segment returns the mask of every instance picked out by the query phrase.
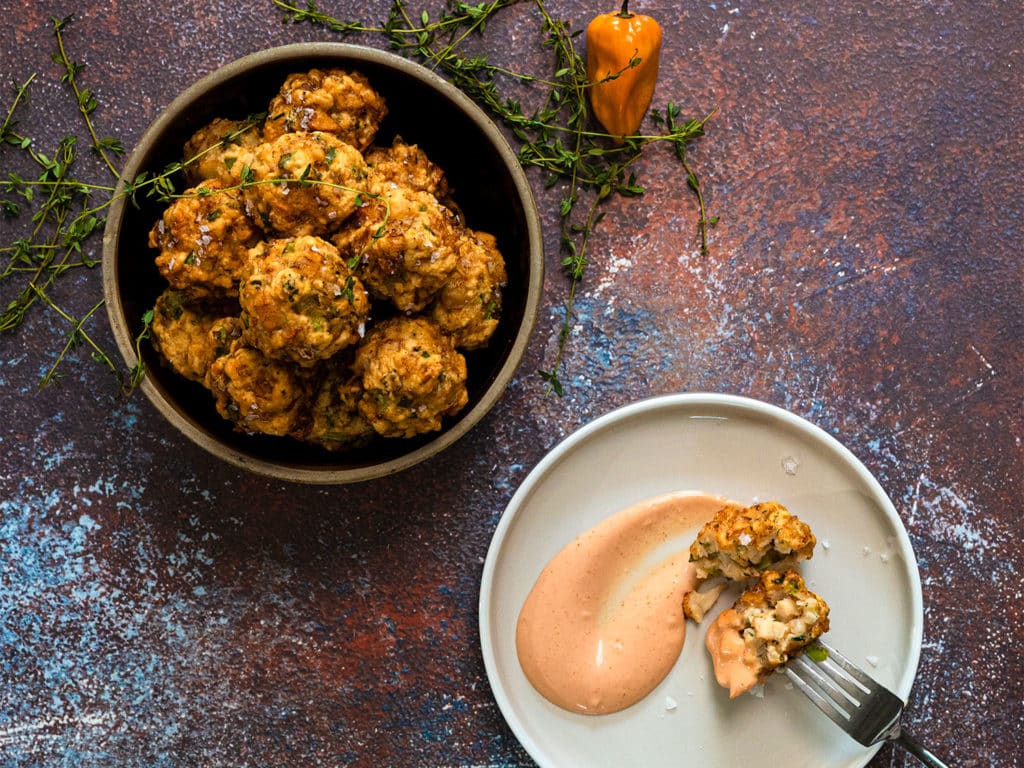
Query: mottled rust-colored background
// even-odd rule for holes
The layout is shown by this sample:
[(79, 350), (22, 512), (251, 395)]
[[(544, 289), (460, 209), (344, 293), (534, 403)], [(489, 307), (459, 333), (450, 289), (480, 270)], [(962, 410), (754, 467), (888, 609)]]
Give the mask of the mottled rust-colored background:
[[(65, 766), (530, 766), (493, 701), (480, 658), (476, 610), (482, 562), (497, 521), (515, 489), (550, 447), (592, 418), (642, 396), (683, 391), (736, 392), (785, 407), (829, 431), (866, 463), (898, 507), (919, 558), (925, 603), (924, 649), (906, 720), (955, 766), (1016, 766), (1024, 749), (1021, 510), (1024, 301), (1021, 176), (1024, 171), (1024, 10), (1019, 2), (673, 2), (635, 3), (665, 26), (665, 51), (655, 104), (680, 103), (688, 117), (719, 109), (692, 155), (717, 225), (706, 258), (696, 248), (696, 206), (669, 151), (652, 147), (637, 170), (647, 195), (612, 202), (596, 236), (565, 371), (567, 397), (547, 396), (535, 372), (551, 364), (566, 284), (558, 269), (557, 191), (531, 175), (545, 227), (548, 270), (541, 316), (521, 371), (504, 399), (478, 427), (441, 457), (387, 480), (339, 488), (300, 487), (265, 480), (213, 461), (164, 422), (144, 398), (120, 399), (113, 379), (83, 353), (59, 389), (35, 390), (67, 331), (54, 313), (34, 312), (20, 331), (0, 337), (0, 761), (2, 768)], [(88, 66), (80, 79), (97, 94), (97, 127), (131, 145), (174, 95), (201, 76), (240, 55), (285, 42), (340, 39), (325, 29), (284, 23), (271, 2), (0, 1), (0, 104), (6, 112), (17, 84), (38, 72), (19, 126), (45, 148), (82, 127), (50, 54), (55, 44), (49, 17), (76, 14), (66, 36), (71, 55)], [(526, 2), (489, 27), (487, 47), (498, 59), (544, 68), (537, 14)], [(57, 298), (81, 313), (102, 296), (99, 268), (66, 280)], [(388, 3), (323, 0), (323, 9), (342, 19), (383, 20)], [(548, 2), (553, 14), (579, 25), (614, 3)], [(912, 766), (913, 760), (884, 747), (871, 766)], [(90, 330), (113, 353), (113, 341), (100, 312)], [(106, 178), (84, 152), (78, 174)], [(2, 221), (4, 245), (25, 225)], [(370, 35), (352, 40), (383, 48), (384, 39)], [(16, 154), (0, 148), (4, 176)]]

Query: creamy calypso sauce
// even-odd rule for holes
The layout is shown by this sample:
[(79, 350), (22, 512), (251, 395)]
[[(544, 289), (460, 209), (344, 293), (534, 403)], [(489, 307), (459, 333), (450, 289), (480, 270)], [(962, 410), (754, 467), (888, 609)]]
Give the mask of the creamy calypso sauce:
[(583, 714), (604, 714), (622, 710), (643, 698), (666, 676), (680, 654), (685, 636), (685, 621), (681, 606), (683, 594), (695, 588), (696, 579), (685, 544), (653, 565), (647, 562), (666, 542), (704, 524), (727, 500), (722, 497), (694, 492), (680, 492), (648, 499), (613, 515), (568, 544), (546, 565), (525, 601), (518, 618), (516, 639), (519, 662), (530, 683), (547, 699), (564, 709)]
[(716, 620), (709, 626), (705, 639), (705, 644), (714, 662), (714, 669), (717, 682), (730, 691), (730, 699), (754, 687), (759, 682), (755, 666), (746, 656), (747, 651), (743, 640), (742, 631), (744, 626), (742, 618), (738, 612), (731, 608), (722, 612)]

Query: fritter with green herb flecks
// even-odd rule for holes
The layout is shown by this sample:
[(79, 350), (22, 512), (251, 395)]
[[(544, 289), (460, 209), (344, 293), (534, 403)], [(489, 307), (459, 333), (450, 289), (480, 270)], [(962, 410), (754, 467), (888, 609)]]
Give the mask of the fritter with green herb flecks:
[(155, 264), (172, 288), (202, 290), (212, 293), (235, 294), (250, 249), (262, 234), (246, 214), (238, 191), (224, 186), (220, 180), (208, 180), (189, 190), (169, 205), (149, 234), (149, 246), (159, 249)]
[(468, 401), (465, 359), (455, 348), (450, 338), (444, 335), (431, 320), (421, 317), (396, 317), (378, 323), (369, 331), (365, 340), (356, 348), (354, 370), (361, 377), (364, 393), (359, 402), (359, 410), (378, 434), (387, 437), (409, 437), (440, 429), (443, 417), (458, 412)]
[(374, 178), (379, 179), (379, 183), (390, 183), (416, 190), (429, 193), (442, 200), (448, 193), (448, 184), (443, 170), (429, 159), (427, 155), (418, 145), (405, 143), (399, 136), (390, 147), (371, 147), (365, 154), (365, 158)]
[(360, 413), (359, 402), (364, 392), (360, 377), (355, 374), (346, 355), (340, 355), (341, 359), (336, 358), (327, 365), (327, 372), (312, 400), (308, 429), (302, 437), (329, 450), (349, 450), (366, 444), (375, 434), (373, 427)]
[(188, 292), (168, 289), (158, 297), (154, 308), (150, 331), (153, 345), (164, 361), (179, 374), (193, 381), (203, 383), (208, 369), (214, 359), (228, 351), (232, 340), (240, 336), (241, 324), (237, 317), (238, 308), (225, 302), (197, 299)]
[(455, 268), (427, 312), (443, 331), (451, 335), (457, 348), (469, 350), (485, 346), (497, 328), (501, 311), (502, 289), (507, 280), (505, 263), (493, 236), (488, 233), (465, 230), (454, 247), (457, 257)]
[(287, 132), (322, 132), (334, 134), (361, 152), (370, 146), (387, 111), (386, 102), (372, 87), (369, 80), (361, 73), (335, 69), (309, 71), (288, 75), (278, 94), (269, 103), (265, 132), (268, 140), (272, 140)]
[(183, 172), (188, 185), (194, 186), (205, 180), (217, 179), (227, 186), (235, 185), (237, 177), (233, 169), (243, 148), (251, 149), (262, 142), (262, 123), (256, 123), (251, 120), (233, 120), (225, 118), (217, 118), (197, 131), (186, 143), (183, 150), (184, 160)]
[(211, 364), (206, 377), (206, 385), (214, 395), (216, 408), (221, 416), (234, 424), (239, 431), (280, 436), (290, 435), (301, 430), (313, 387), (313, 376), (310, 371), (291, 364), (266, 357), (260, 351), (238, 343), (229, 353), (215, 359)]
[(381, 197), (367, 200), (344, 229), (333, 240), (344, 257), (348, 259), (374, 298), (388, 300), (402, 312), (419, 312), (432, 300), (455, 270), (457, 258), (455, 247), (461, 230), (454, 214), (431, 194), (395, 185), (386, 185), (380, 190)]
[(318, 237), (309, 235), (260, 243), (251, 250), (239, 293), (246, 340), (269, 357), (291, 361), (305, 367), (310, 367), (361, 340), (370, 311), (370, 303), (366, 291), (332, 244)]
[(336, 230), (355, 211), (367, 185), (367, 167), (359, 150), (330, 133), (315, 132), (311, 133), (287, 133), (249, 149), (243, 149), (232, 169), (241, 185), (247, 212), (267, 233), (287, 237), (306, 235), (326, 235)]
[(754, 586), (741, 594), (732, 607), (720, 614), (708, 631), (706, 644), (711, 655), (718, 683), (729, 688), (731, 699), (763, 681), (777, 668), (799, 653), (829, 628), (829, 607), (821, 597), (809, 590), (798, 572), (769, 570), (764, 572)]
[(784, 568), (811, 557), (816, 540), (809, 527), (779, 503), (771, 501), (748, 506), (726, 505), (700, 531), (690, 550), (690, 562), (694, 563), (699, 580), (720, 575), (733, 580), (755, 577), (768, 568)]

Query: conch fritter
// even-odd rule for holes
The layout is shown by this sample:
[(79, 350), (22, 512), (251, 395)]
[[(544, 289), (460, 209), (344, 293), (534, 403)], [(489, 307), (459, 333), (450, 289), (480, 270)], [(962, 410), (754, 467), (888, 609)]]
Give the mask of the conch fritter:
[(360, 414), (359, 403), (364, 391), (360, 378), (345, 363), (331, 366), (313, 399), (308, 429), (304, 436), (307, 441), (315, 443), (329, 450), (346, 450), (365, 445), (375, 434), (374, 427)]
[(829, 628), (829, 607), (823, 599), (808, 589), (799, 573), (793, 570), (785, 571), (767, 570), (753, 587), (742, 593), (732, 607), (722, 612), (709, 628), (705, 643), (711, 656), (719, 684), (729, 689), (731, 699), (762, 682), (778, 667), (800, 652)]
[(318, 237), (308, 235), (260, 243), (251, 250), (239, 294), (246, 340), (269, 357), (290, 361), (304, 367), (310, 367), (361, 340), (370, 310), (370, 303), (366, 292), (333, 245)]
[(352, 222), (333, 239), (343, 256), (357, 263), (356, 271), (373, 297), (389, 301), (402, 312), (420, 312), (431, 301), (455, 270), (457, 259), (455, 247), (459, 236), (457, 220), (452, 212), (429, 193), (389, 184), (381, 193), (381, 197), (367, 201), (352, 218)]
[(217, 118), (197, 131), (186, 143), (183, 151), (185, 163), (183, 171), (187, 184), (194, 186), (205, 180), (217, 179), (227, 186), (235, 185), (237, 178), (233, 168), (243, 149), (252, 149), (262, 141), (260, 124), (249, 120), (233, 120), (225, 118)]
[(288, 75), (278, 95), (270, 102), (265, 130), (267, 141), (272, 140), (287, 132), (322, 132), (334, 134), (361, 152), (370, 146), (387, 111), (386, 102), (372, 87), (368, 79), (360, 73), (336, 69), (323, 70), (314, 69), (307, 72)]
[(359, 410), (378, 434), (387, 437), (408, 437), (440, 429), (442, 417), (457, 413), (468, 401), (465, 359), (455, 348), (450, 338), (441, 333), (434, 323), (425, 318), (396, 317), (375, 324), (355, 353), (354, 371), (361, 377), (364, 393), (359, 402)]
[(448, 193), (448, 184), (443, 170), (428, 158), (427, 154), (417, 145), (405, 143), (401, 138), (396, 138), (390, 147), (373, 147), (365, 153), (366, 162), (372, 172), (375, 185), (391, 184), (429, 193), (442, 200)]
[(485, 346), (498, 326), (502, 299), (501, 290), (507, 280), (505, 264), (494, 237), (488, 233), (467, 230), (460, 236), (455, 248), (457, 258), (455, 268), (443, 286), (429, 310), (429, 315), (443, 331), (451, 335), (457, 348), (472, 350)]
[(285, 133), (250, 150), (243, 150), (233, 169), (238, 174), (248, 212), (265, 230), (282, 236), (325, 235), (336, 230), (357, 207), (357, 201), (365, 192), (367, 167), (359, 150), (330, 133), (314, 132), (310, 133)]
[(196, 300), (186, 292), (168, 289), (157, 300), (150, 329), (153, 345), (167, 363), (179, 374), (193, 381), (203, 383), (210, 365), (216, 357), (226, 353), (230, 349), (231, 343), (241, 334), (241, 324), (237, 317), (230, 316), (230, 309), (221, 302), (210, 303), (202, 300)]
[(149, 234), (149, 245), (160, 250), (155, 260), (159, 271), (174, 289), (204, 289), (212, 293), (233, 293), (236, 289), (250, 249), (257, 241), (261, 234), (245, 213), (240, 196), (236, 189), (226, 188), (220, 180), (206, 180), (170, 204)]
[(770, 501), (749, 506), (725, 505), (700, 531), (690, 548), (690, 561), (694, 564), (699, 580), (721, 575), (730, 580), (740, 580), (750, 577), (756, 577), (767, 568), (784, 568), (812, 557), (816, 540), (808, 525), (792, 514), (781, 504)]
[(306, 370), (265, 356), (257, 350), (239, 343), (227, 354), (215, 359), (207, 372), (206, 385), (213, 393), (218, 413), (237, 427), (240, 431), (280, 436), (292, 434), (301, 428), (302, 419), (308, 408), (312, 387), (312, 377)]

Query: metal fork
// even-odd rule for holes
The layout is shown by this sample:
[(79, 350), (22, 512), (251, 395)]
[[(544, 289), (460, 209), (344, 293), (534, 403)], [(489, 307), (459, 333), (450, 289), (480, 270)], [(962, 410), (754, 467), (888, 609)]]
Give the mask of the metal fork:
[(917, 757), (923, 764), (932, 768), (948, 768), (945, 764), (902, 729), (899, 720), (905, 704), (896, 695), (878, 683), (834, 649), (819, 640), (817, 644), (828, 656), (817, 663), (804, 654), (791, 658), (784, 667), (786, 675), (819, 709), (862, 745), (871, 746), (883, 741), (893, 741)]

